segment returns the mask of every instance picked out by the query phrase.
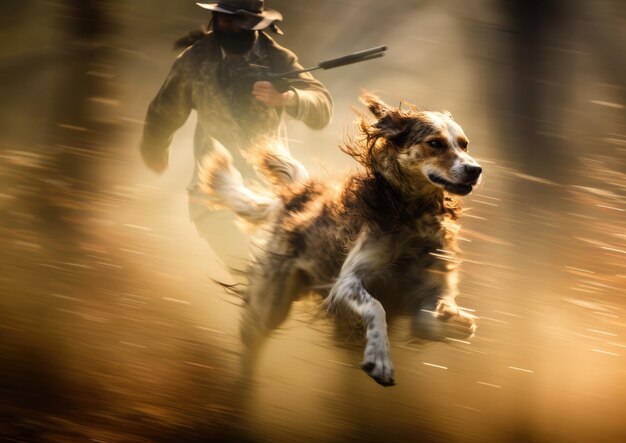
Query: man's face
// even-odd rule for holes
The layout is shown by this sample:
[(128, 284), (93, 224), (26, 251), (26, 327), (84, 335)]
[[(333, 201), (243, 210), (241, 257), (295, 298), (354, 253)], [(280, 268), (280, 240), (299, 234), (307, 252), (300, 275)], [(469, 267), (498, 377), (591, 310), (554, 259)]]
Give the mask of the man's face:
[(215, 27), (221, 32), (236, 33), (240, 32), (244, 29), (237, 25), (236, 20), (234, 20), (234, 16), (225, 14), (221, 14), (217, 13), (214, 18)]
[(247, 51), (251, 49), (256, 38), (256, 31), (250, 30), (245, 28), (240, 25), (243, 18), (238, 16), (220, 13), (214, 13), (213, 28), (217, 42), (228, 52), (239, 54)]

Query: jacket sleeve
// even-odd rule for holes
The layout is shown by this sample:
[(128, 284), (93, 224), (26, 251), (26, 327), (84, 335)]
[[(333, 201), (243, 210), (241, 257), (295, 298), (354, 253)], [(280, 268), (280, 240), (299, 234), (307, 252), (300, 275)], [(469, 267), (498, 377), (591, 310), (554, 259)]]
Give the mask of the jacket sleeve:
[(164, 83), (149, 106), (144, 125), (143, 138), (141, 144), (141, 154), (148, 165), (152, 159), (167, 162), (169, 147), (175, 131), (185, 123), (192, 109), (191, 79), (186, 71), (184, 57), (186, 53), (182, 53), (175, 61)]
[[(329, 122), (332, 116), (333, 110), (333, 104), (330, 94), (323, 84), (317, 80), (309, 73), (301, 73), (297, 77), (288, 80), (288, 84), (291, 90), (295, 91), (297, 98), (297, 107), (286, 108), (287, 113), (297, 119), (314, 129), (320, 129), (326, 126)], [(282, 47), (278, 47), (279, 51), (279, 56), (277, 72), (285, 72), (293, 70), (303, 69), (294, 53)]]

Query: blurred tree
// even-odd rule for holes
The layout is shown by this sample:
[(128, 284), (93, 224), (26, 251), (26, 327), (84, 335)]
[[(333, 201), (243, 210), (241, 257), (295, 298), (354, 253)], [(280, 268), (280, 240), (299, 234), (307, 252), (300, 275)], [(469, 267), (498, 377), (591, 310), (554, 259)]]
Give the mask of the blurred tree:
[(58, 45), (61, 64), (47, 130), (44, 135), (44, 145), (41, 154), (49, 159), (48, 166), (38, 178), (40, 188), (33, 203), (44, 232), (48, 232), (55, 241), (60, 240), (63, 247), (80, 241), (88, 231), (81, 226), (88, 217), (89, 209), (97, 199), (99, 190), (98, 165), (106, 155), (106, 151), (116, 133), (116, 125), (107, 117), (116, 103), (111, 82), (114, 77), (117, 62), (108, 41), (115, 30), (108, 10), (116, 5), (103, 0), (67, 0), (62, 14), (56, 16), (63, 31), (63, 38)]

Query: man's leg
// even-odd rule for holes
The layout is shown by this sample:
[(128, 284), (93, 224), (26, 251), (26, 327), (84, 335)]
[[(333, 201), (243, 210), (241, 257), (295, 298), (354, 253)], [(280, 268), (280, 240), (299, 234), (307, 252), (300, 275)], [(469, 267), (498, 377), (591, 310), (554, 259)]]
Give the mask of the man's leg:
[(237, 226), (235, 215), (225, 210), (207, 210), (192, 219), (200, 236), (206, 240), (213, 251), (229, 271), (236, 270), (242, 270), (245, 268), (249, 252), (249, 237)]

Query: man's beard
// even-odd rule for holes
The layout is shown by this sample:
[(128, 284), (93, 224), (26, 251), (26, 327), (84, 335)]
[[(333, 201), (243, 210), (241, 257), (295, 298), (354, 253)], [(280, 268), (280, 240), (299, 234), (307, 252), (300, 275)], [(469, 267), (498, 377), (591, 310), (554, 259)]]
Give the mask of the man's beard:
[(214, 33), (217, 43), (228, 52), (238, 54), (244, 53), (251, 49), (256, 39), (256, 31), (252, 30), (241, 30), (238, 32), (227, 32), (219, 30), (217, 26), (214, 26)]

